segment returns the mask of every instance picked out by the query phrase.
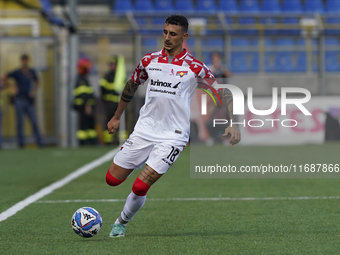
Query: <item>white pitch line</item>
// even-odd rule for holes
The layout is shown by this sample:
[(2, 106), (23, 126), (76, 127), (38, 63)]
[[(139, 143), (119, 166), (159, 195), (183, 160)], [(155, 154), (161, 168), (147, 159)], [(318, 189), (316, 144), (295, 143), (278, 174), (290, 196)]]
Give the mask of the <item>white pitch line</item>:
[[(340, 199), (340, 196), (319, 196), (317, 197), (225, 197), (191, 198), (150, 198), (146, 201), (257, 201), (280, 200), (325, 200)], [(38, 201), (37, 203), (81, 203), (104, 202), (109, 202), (113, 203), (118, 202), (125, 202), (127, 199), (87, 199), (83, 200), (77, 199), (79, 200), (48, 200)]]
[(117, 152), (120, 147), (110, 151), (101, 157), (79, 168), (73, 172), (58, 181), (57, 181), (42, 189), (34, 194), (19, 202), (14, 205), (0, 214), (0, 222), (3, 221), (12, 216), (29, 205), (58, 189), (64, 186), (70, 182), (99, 166), (108, 161), (112, 159)]

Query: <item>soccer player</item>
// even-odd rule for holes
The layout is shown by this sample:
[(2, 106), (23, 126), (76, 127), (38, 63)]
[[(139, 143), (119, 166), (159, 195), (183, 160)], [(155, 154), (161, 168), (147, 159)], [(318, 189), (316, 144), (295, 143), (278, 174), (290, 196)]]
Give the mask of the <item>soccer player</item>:
[[(163, 30), (164, 46), (162, 50), (145, 55), (136, 68), (130, 80), (128, 80), (124, 89), (116, 112), (107, 125), (109, 133), (113, 133), (118, 129), (121, 115), (140, 85), (144, 84), (148, 80), (145, 103), (140, 111), (140, 115), (133, 132), (123, 145), (114, 158), (113, 162), (109, 168), (106, 177), (106, 182), (113, 187), (122, 183), (132, 172), (136, 168), (140, 168), (146, 163), (145, 167), (137, 177), (132, 187), (132, 191), (128, 196), (121, 215), (112, 226), (110, 237), (125, 237), (125, 228), (128, 223), (144, 205), (149, 188), (165, 173), (178, 157), (186, 145), (189, 139), (190, 121), (190, 107), (191, 97), (195, 90), (190, 85), (190, 80), (197, 78), (215, 78), (204, 64), (197, 60), (183, 48), (183, 42), (188, 38), (188, 21), (184, 16), (172, 15), (166, 19)], [(232, 107), (232, 94), (226, 90), (221, 90), (219, 95), (228, 109), (229, 117), (233, 120)], [(223, 135), (231, 134), (230, 143), (235, 144), (240, 141), (240, 134), (237, 126), (228, 127)]]

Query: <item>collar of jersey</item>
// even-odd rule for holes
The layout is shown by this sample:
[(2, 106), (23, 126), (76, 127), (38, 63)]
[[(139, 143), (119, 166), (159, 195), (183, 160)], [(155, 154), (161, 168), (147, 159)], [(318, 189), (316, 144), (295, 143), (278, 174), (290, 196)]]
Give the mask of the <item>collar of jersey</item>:
[[(185, 48), (182, 50), (184, 51), (179, 54), (174, 57), (178, 59), (179, 59), (183, 57), (187, 52)], [(168, 55), (166, 55), (165, 50), (165, 48), (163, 48), (161, 52), (162, 55), (168, 57)]]

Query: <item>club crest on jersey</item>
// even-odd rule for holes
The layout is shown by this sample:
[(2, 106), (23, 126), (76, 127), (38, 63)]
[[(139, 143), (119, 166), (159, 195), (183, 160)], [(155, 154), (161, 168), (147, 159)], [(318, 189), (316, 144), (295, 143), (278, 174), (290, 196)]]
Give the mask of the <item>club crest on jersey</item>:
[(179, 71), (176, 73), (176, 76), (184, 77), (183, 76), (188, 74), (188, 71)]

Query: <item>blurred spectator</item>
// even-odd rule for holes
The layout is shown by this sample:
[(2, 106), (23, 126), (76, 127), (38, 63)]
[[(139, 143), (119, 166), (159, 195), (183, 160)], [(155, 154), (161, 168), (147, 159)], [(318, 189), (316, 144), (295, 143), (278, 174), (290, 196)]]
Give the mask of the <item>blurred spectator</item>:
[[(105, 106), (106, 120), (103, 133), (104, 141), (106, 144), (110, 144), (113, 142), (118, 145), (119, 142), (119, 130), (113, 135), (109, 134), (106, 125), (111, 119), (114, 115), (117, 109), (120, 98), (120, 94), (125, 84), (126, 76), (124, 60), (124, 56), (112, 56), (109, 61), (108, 66), (109, 64), (109, 70), (100, 81), (101, 91), (103, 101)], [(121, 133), (126, 131), (120, 130)]]
[(78, 75), (76, 85), (73, 93), (75, 97), (74, 100), (74, 108), (78, 113), (78, 125), (77, 138), (81, 146), (86, 145), (95, 145), (96, 143), (97, 133), (95, 129), (95, 125), (94, 108), (96, 103), (94, 96), (94, 90), (91, 86), (88, 79), (88, 74), (92, 65), (91, 61), (85, 58), (81, 58), (78, 62), (77, 67), (78, 71)]
[[(221, 138), (224, 131), (230, 124), (223, 125), (219, 124), (213, 127), (213, 119), (226, 119), (227, 114), (224, 108), (220, 105), (215, 106), (215, 105), (212, 101), (208, 106), (208, 112), (209, 120), (207, 120), (206, 124), (210, 137), (206, 142), (207, 145), (210, 146), (217, 142), (221, 142)], [(231, 77), (231, 72), (223, 65), (221, 55), (217, 52), (212, 52), (211, 57), (211, 65), (208, 67), (217, 79), (224, 78), (221, 82), (227, 83), (227, 78)]]
[(324, 113), (326, 114), (325, 125), (325, 141), (339, 141), (340, 139), (340, 126), (339, 122), (340, 116), (340, 108), (330, 108), (328, 112)]
[[(223, 142), (223, 144), (228, 144), (228, 139), (223, 138), (222, 135), (227, 127), (229, 126), (229, 118), (227, 118), (227, 114), (225, 108), (219, 104), (217, 106), (212, 102), (211, 101), (207, 108), (209, 118), (206, 122), (206, 127), (209, 133), (209, 138), (206, 142), (207, 146), (211, 146), (215, 143), (219, 143)], [(214, 126), (214, 119), (219, 119), (224, 120), (224, 119), (228, 120), (228, 124), (216, 124), (214, 128), (213, 124)], [(227, 143), (224, 142), (226, 141)]]
[(32, 124), (33, 129), (37, 144), (41, 147), (43, 147), (44, 143), (41, 135), (39, 131), (37, 120), (34, 107), (34, 103), (35, 99), (39, 86), (38, 79), (35, 70), (28, 67), (29, 59), (28, 55), (24, 54), (21, 57), (21, 66), (20, 68), (8, 73), (2, 77), (3, 86), (9, 86), (8, 79), (11, 78), (15, 80), (14, 91), (14, 97), (13, 99), (16, 111), (17, 119), (17, 131), (19, 147), (23, 148), (25, 143), (24, 138), (23, 132), (24, 122), (24, 114), (27, 114)]
[[(209, 67), (209, 68), (216, 78), (228, 78), (232, 75), (230, 71), (223, 65), (221, 55), (217, 52), (212, 52), (211, 57), (211, 63), (212, 63)], [(226, 84), (226, 79), (224, 81)]]

